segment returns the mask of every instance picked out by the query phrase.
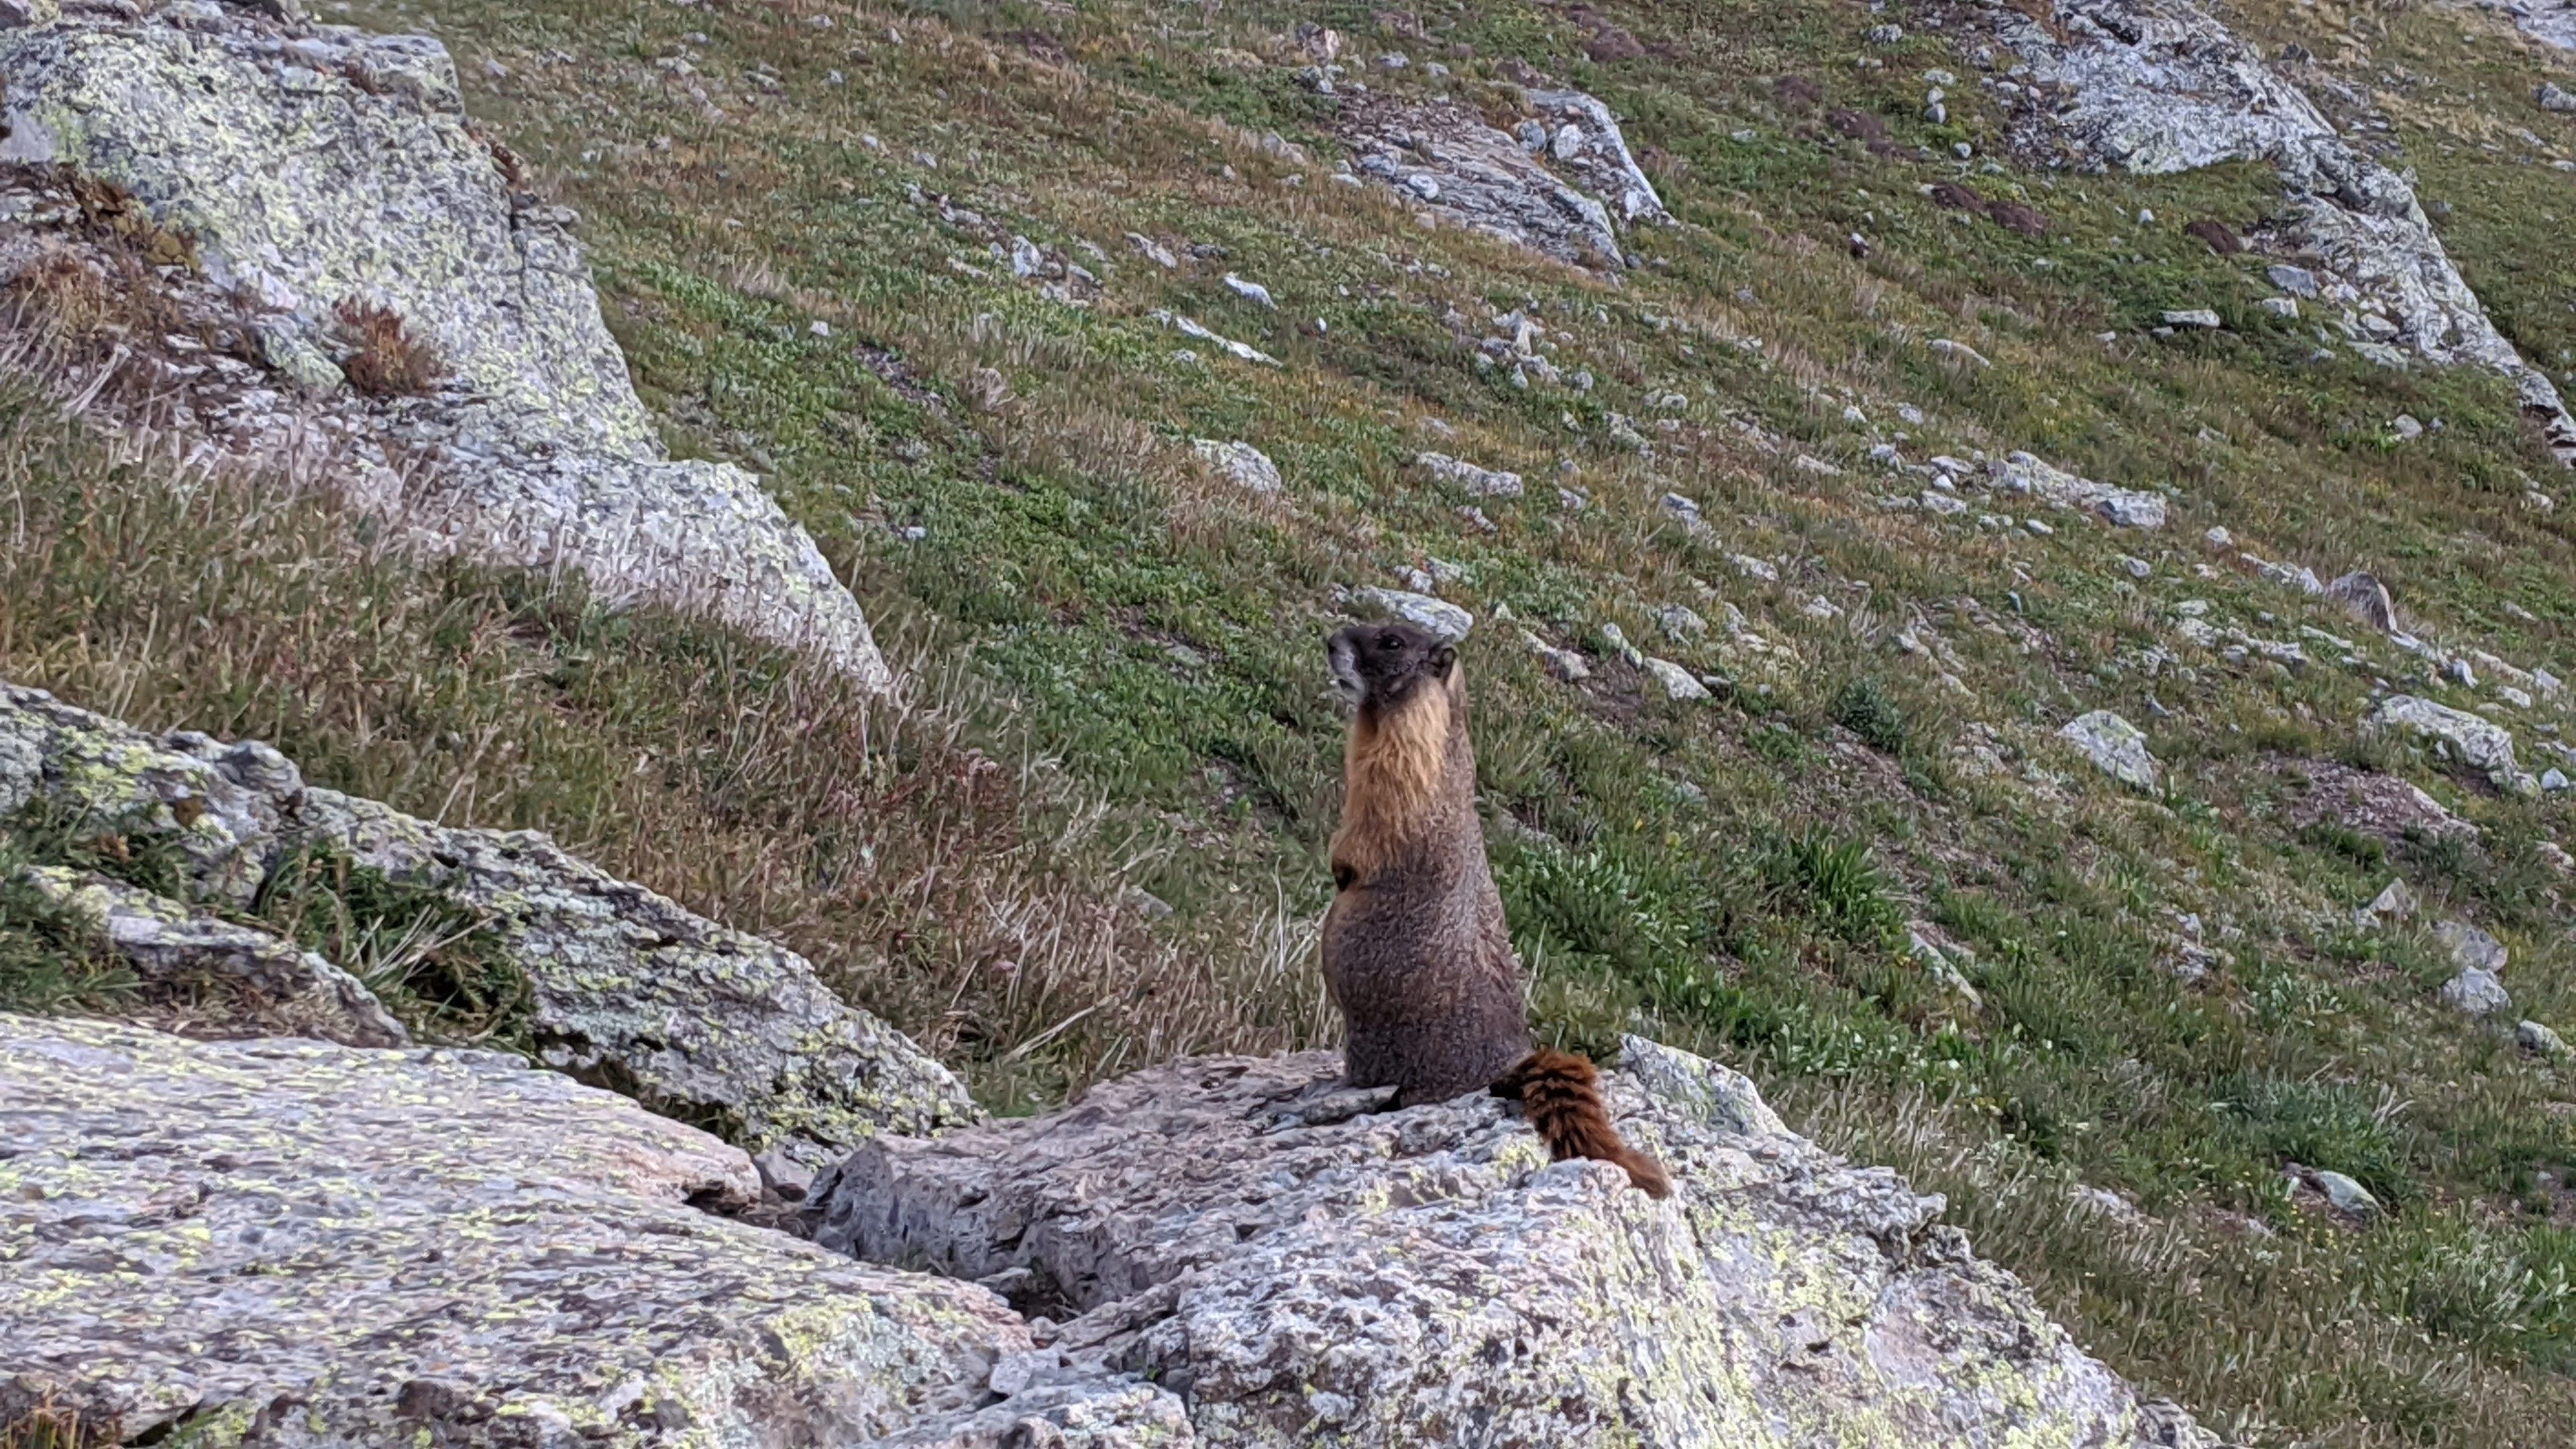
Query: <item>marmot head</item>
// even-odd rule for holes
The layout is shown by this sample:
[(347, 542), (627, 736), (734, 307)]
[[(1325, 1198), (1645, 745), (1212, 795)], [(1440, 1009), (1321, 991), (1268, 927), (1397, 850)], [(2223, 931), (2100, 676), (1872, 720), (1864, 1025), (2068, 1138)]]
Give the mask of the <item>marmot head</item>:
[(1444, 638), (1413, 625), (1392, 622), (1350, 626), (1332, 635), (1327, 650), (1336, 690), (1355, 707), (1381, 711), (1401, 707), (1426, 685), (1445, 687), (1458, 662), (1455, 647)]

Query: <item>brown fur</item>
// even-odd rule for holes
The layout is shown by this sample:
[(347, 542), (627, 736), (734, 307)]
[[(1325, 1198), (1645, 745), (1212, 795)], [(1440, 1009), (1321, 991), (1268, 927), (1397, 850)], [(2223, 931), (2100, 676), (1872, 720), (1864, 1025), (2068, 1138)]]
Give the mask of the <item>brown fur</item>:
[(1596, 1066), (1584, 1057), (1548, 1048), (1539, 1048), (1491, 1088), (1493, 1095), (1521, 1100), (1526, 1117), (1558, 1162), (1579, 1157), (1611, 1162), (1626, 1170), (1633, 1185), (1659, 1199), (1672, 1194), (1671, 1180), (1659, 1161), (1627, 1145), (1614, 1128), (1598, 1086)]
[(1323, 975), (1346, 1024), (1346, 1073), (1353, 1086), (1396, 1086), (1398, 1107), (1443, 1101), (1483, 1088), (1519, 1099), (1556, 1158), (1593, 1156), (1621, 1164), (1640, 1187), (1662, 1197), (1671, 1185), (1656, 1162), (1626, 1147), (1611, 1126), (1589, 1061), (1561, 1052), (1533, 1051), (1525, 1019), (1520, 964), (1510, 944), (1475, 805), (1475, 771), (1464, 679), (1452, 647), (1424, 631), (1403, 625), (1364, 625), (1338, 632), (1330, 643), (1334, 674), (1357, 708), (1346, 746), (1344, 819), (1330, 850), (1337, 893), (1323, 928)]

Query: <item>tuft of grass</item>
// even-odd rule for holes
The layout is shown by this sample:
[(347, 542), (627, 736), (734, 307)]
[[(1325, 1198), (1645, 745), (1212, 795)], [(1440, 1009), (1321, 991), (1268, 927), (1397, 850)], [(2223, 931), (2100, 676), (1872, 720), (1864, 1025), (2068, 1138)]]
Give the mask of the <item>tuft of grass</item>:
[(1891, 755), (1903, 753), (1907, 740), (1907, 725), (1904, 713), (1882, 682), (1872, 677), (1859, 677), (1848, 682), (1835, 695), (1832, 708), (1834, 721), (1877, 750)]
[(446, 363), (434, 344), (419, 336), (397, 312), (379, 303), (352, 296), (337, 303), (333, 311), (343, 352), (337, 360), (351, 388), (363, 395), (382, 398), (424, 395), (434, 392), (445, 377)]

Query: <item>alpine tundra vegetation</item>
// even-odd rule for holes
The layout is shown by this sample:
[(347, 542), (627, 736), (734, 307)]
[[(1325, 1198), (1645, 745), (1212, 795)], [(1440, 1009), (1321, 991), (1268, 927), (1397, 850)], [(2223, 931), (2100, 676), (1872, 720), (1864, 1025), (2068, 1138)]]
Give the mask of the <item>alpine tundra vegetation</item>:
[[(0, 1446), (193, 1445), (1787, 1445), (2562, 1446), (2576, 1417), (2576, 693), (2576, 9), (2560, 0), (1411, 0), (0, 0)], [(1345, 726), (1320, 641), (1377, 617), (1450, 638), (1475, 685), (1476, 806), (1539, 1044), (1593, 1057), (1618, 1132), (1672, 1171), (1670, 1202), (1546, 1148), (1491, 1096), (1400, 1109), (1337, 1083), (1339, 1025), (1317, 967)]]

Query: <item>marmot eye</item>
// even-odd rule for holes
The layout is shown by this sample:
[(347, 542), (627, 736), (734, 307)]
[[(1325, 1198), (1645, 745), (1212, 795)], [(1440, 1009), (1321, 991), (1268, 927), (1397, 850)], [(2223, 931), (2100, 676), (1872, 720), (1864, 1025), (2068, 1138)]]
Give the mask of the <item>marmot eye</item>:
[(1404, 643), (1401, 637), (1391, 633), (1381, 635), (1377, 642), (1379, 647), (1383, 650), (1392, 651), (1400, 649)]

